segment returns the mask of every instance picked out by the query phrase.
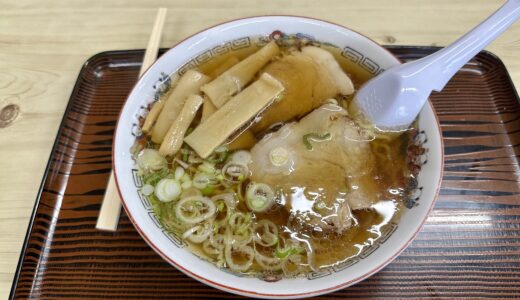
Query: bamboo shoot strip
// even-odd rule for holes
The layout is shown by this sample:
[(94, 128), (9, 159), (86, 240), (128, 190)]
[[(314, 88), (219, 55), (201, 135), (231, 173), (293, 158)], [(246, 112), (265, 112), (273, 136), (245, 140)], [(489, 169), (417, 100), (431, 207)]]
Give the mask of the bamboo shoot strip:
[(206, 95), (204, 98), (204, 102), (202, 110), (201, 123), (208, 119), (217, 109), (209, 99)]
[(149, 133), (151, 131), (152, 127), (157, 119), (164, 106), (164, 101), (160, 100), (158, 100), (152, 104), (152, 109), (151, 107), (150, 111), (146, 117), (145, 121), (142, 127), (142, 131), (145, 133)]
[[(142, 127), (142, 131), (145, 133), (149, 133), (151, 130), (164, 106), (164, 99), (161, 99), (165, 96), (160, 96), (162, 97), (152, 104), (152, 106), (148, 114)], [(176, 74), (170, 77), (170, 89), (174, 89), (174, 88), (177, 84), (179, 80), (179, 78), (178, 74)], [(170, 94), (172, 93), (168, 93), (168, 95)]]
[(227, 59), (221, 64), (217, 67), (209, 74), (208, 75), (213, 78), (214, 78), (220, 75), (239, 62), (239, 59), (237, 58), (238, 57), (232, 56)]
[[(226, 145), (230, 149), (228, 150), (246, 149), (250, 148), (256, 144), (257, 140), (249, 129), (248, 129), (243, 132), (239, 134), (239, 135)], [(209, 99), (206, 94), (204, 97), (204, 101), (202, 110), (201, 123), (205, 122), (213, 113), (217, 111), (217, 109)]]
[(196, 128), (193, 132), (183, 140), (190, 146), (203, 158), (207, 157), (219, 146), (223, 144), (226, 140), (231, 135), (248, 121), (253, 118), (275, 100), (284, 90), (283, 85), (271, 75), (264, 73), (260, 78), (230, 100)]
[(160, 147), (159, 152), (162, 156), (173, 155), (180, 150), (183, 142), (184, 136), (186, 132), (203, 102), (203, 98), (200, 96), (195, 94), (189, 96), (186, 101), (180, 113), (172, 124), (167, 133)]
[(237, 93), (249, 83), (254, 77), (257, 72), (274, 57), (279, 54), (279, 49), (275, 42), (270, 42), (262, 48), (235, 65), (215, 79), (209, 83), (204, 85), (201, 89), (210, 99), (217, 108), (222, 107), (233, 95)]
[(188, 96), (199, 92), (201, 86), (209, 81), (209, 77), (195, 70), (188, 70), (180, 79), (178, 84), (166, 100), (163, 108), (152, 131), (152, 141), (155, 143), (161, 144), (168, 130), (180, 112)]

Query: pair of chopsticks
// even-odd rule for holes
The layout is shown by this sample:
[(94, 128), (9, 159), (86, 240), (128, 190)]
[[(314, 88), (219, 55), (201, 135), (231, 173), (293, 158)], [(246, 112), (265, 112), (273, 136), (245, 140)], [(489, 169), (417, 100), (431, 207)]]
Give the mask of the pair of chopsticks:
[[(115, 182), (113, 169), (112, 169), (109, 179), (98, 218), (95, 229), (109, 231), (116, 231), (119, 221), (121, 209), (121, 200)], [(159, 8), (147, 47), (145, 53), (138, 77), (140, 77), (157, 58), (159, 48), (167, 10), (167, 8)]]

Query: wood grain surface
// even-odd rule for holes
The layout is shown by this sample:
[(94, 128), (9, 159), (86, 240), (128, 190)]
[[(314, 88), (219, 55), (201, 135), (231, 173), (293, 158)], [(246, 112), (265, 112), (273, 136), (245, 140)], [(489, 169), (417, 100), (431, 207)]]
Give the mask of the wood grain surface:
[[(169, 8), (162, 47), (170, 46), (191, 34), (213, 24), (235, 18), (263, 14), (292, 14), (321, 18), (344, 25), (363, 33), (380, 43), (400, 45), (446, 45), (479, 22), (499, 6), (503, 0), (438, 0), (434, 1), (394, 0), (361, 1), (345, 0), (312, 1), (308, 0), (264, 0), (260, 6), (257, 1), (227, 0), (216, 1), (204, 0), (178, 0), (162, 1), (120, 0), (116, 1), (86, 0), (65, 1), (51, 0), (42, 1), (26, 0), (20, 1), (0, 0), (0, 109), (11, 103), (19, 105), (21, 113), (10, 126), (0, 130), (0, 299), (7, 298), (30, 216), (45, 167), (66, 105), (83, 62), (96, 53), (108, 50), (145, 48), (157, 9), (162, 6)], [(516, 24), (487, 48), (503, 60), (516, 85), (520, 87), (520, 24)], [(510, 155), (501, 150), (494, 150), (505, 156), (496, 162), (482, 160), (476, 168), (467, 160), (460, 161), (446, 174), (462, 177), (486, 174), (487, 170), (498, 167), (507, 171), (492, 173), (495, 178), (505, 178), (513, 173), (518, 179), (518, 169), (507, 165)], [(493, 135), (487, 138), (487, 143), (507, 140), (508, 136), (491, 128)], [(497, 198), (492, 194), (476, 196), (469, 192), (464, 197), (481, 201)], [(509, 188), (516, 186), (516, 180), (500, 180), (500, 186)], [(472, 183), (468, 190), (478, 190), (480, 183)], [(514, 200), (512, 195), (500, 195), (498, 199)], [(482, 130), (487, 129), (486, 125), (468, 124)], [(453, 115), (452, 122), (463, 121), (459, 116)], [(513, 226), (510, 219), (506, 219), (503, 226)], [(509, 247), (519, 247), (516, 239)], [(502, 252), (508, 252), (511, 248), (503, 248)], [(453, 142), (462, 139), (453, 136)], [(487, 103), (479, 105), (485, 109)], [(511, 121), (506, 129), (512, 128)]]
[[(431, 99), (440, 118), (444, 138), (446, 158), (445, 174), (440, 197), (425, 226), (411, 246), (392, 263), (381, 271), (357, 285), (320, 298), (322, 299), (373, 297), (420, 298), (441, 297), (450, 299), (460, 297), (513, 298), (519, 296), (520, 281), (519, 237), (520, 233), (520, 186), (518, 179), (520, 145), (518, 133), (520, 126), (520, 104), (503, 65), (492, 55), (483, 53), (463, 68), (449, 84), (444, 92), (433, 95)], [(64, 299), (85, 298), (145, 299), (152, 298), (200, 299), (205, 298), (219, 299), (240, 298), (206, 286), (184, 275), (161, 259), (139, 236), (124, 212), (117, 233), (98, 232), (94, 227), (110, 170), (112, 134), (119, 110), (138, 73), (142, 51), (126, 52), (110, 52), (96, 56), (87, 63), (80, 75), (58, 135), (27, 246), (14, 298), (60, 298)], [(391, 49), (403, 59), (415, 59), (433, 50), (402, 47)]]

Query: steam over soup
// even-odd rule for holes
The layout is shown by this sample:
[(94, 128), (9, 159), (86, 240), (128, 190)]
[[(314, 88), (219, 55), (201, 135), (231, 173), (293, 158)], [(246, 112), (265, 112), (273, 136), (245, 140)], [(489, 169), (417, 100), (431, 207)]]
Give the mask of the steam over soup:
[(262, 47), (254, 45), (213, 58), (206, 63), (181, 75), (171, 75), (171, 86), (161, 98), (150, 106), (150, 111), (142, 124), (143, 135), (138, 138), (132, 150), (144, 182), (141, 192), (149, 199), (160, 222), (170, 233), (185, 241), (193, 253), (233, 272), (268, 278), (305, 276), (309, 272), (341, 263), (358, 255), (377, 240), (389, 222), (397, 219), (418, 172), (415, 157), (424, 151), (411, 143), (416, 130), (412, 128), (402, 134), (381, 132), (360, 122), (347, 108), (356, 90), (371, 75), (342, 57), (335, 47), (293, 38), (288, 41), (271, 41)]

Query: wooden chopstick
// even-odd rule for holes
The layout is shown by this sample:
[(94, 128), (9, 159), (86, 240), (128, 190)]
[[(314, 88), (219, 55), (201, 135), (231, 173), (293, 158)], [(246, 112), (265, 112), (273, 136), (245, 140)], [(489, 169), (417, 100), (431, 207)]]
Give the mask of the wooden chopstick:
[(145, 53), (139, 75), (139, 78), (157, 58), (163, 29), (166, 15), (167, 11), (167, 8), (159, 8), (147, 47)]
[[(113, 172), (112, 170), (109, 179), (96, 225), (96, 229), (107, 231), (116, 231), (118, 226), (121, 209), (121, 200), (116, 185)], [(157, 58), (158, 52), (167, 11), (167, 8), (159, 8), (143, 60), (141, 68), (140, 67), (139, 78)]]

